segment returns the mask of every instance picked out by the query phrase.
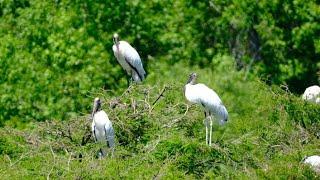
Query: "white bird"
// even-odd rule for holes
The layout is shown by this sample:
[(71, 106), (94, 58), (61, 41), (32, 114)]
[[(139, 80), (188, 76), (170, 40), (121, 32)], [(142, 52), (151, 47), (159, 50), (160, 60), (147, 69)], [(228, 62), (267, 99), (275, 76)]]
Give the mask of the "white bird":
[(320, 172), (320, 156), (315, 155), (305, 158), (303, 162), (306, 164), (312, 165), (310, 166), (316, 171)]
[[(104, 144), (108, 144), (112, 151), (113, 152), (115, 144), (114, 141), (114, 131), (112, 126), (112, 122), (109, 120), (108, 116), (104, 110), (101, 110), (101, 101), (97, 96), (94, 101), (92, 115), (92, 120), (93, 118), (92, 125), (92, 131), (95, 141)], [(106, 155), (106, 151), (100, 148), (99, 157), (102, 157)]]
[(124, 41), (119, 41), (119, 37), (117, 33), (116, 32), (113, 36), (113, 40), (114, 44), (112, 48), (115, 56), (117, 60), (120, 64), (126, 71), (128, 75), (131, 75), (132, 79), (136, 82), (140, 82), (144, 80), (145, 78), (146, 73), (143, 67), (143, 65), (140, 57), (138, 53), (128, 42)]
[[(187, 100), (193, 103), (201, 104), (204, 109), (205, 113), (206, 138), (206, 144), (210, 145), (211, 147), (212, 129), (212, 116), (218, 120), (220, 125), (223, 125), (228, 119), (228, 114), (227, 110), (219, 97), (216, 93), (216, 92), (206, 86), (207, 85), (201, 84), (196, 84), (197, 73), (191, 73), (187, 82), (184, 88), (184, 93)], [(210, 125), (210, 132), (208, 132), (208, 129)], [(208, 134), (209, 136), (209, 141), (208, 138)]]
[(316, 85), (312, 85), (314, 86), (311, 86), (307, 88), (306, 89), (302, 97), (303, 99), (311, 102), (316, 102), (314, 103), (320, 104), (320, 87)]

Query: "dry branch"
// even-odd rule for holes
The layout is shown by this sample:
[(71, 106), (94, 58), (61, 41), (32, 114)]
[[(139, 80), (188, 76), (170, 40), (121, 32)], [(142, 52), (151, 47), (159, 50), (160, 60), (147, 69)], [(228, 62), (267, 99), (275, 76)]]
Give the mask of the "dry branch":
[(149, 112), (150, 114), (152, 112), (156, 104), (160, 99), (162, 96), (163, 98), (163, 95), (167, 88), (167, 86), (164, 86), (164, 87), (156, 99), (152, 104), (152, 107)]
[(158, 96), (156, 100), (152, 103), (152, 105), (153, 107), (162, 96), (163, 98), (163, 95), (167, 87), (165, 85), (161, 92)]

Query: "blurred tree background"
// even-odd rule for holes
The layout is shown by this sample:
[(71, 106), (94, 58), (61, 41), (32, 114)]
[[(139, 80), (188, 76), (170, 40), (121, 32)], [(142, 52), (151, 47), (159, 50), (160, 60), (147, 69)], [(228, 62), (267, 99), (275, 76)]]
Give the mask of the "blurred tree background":
[(286, 84), (293, 93), (301, 94), (307, 86), (319, 83), (320, 55), (320, 9), (319, 2), (315, 0), (281, 0), (263, 1), (243, 0), (190, 1), (184, 0), (170, 1), (166, 0), (134, 1), (117, 0), (113, 1), (93, 0), (82, 1), (60, 0), (0, 0), (0, 125), (3, 126), (8, 119), (12, 124), (27, 122), (33, 119), (40, 121), (48, 119), (65, 119), (75, 114), (86, 113), (90, 110), (92, 98), (87, 97), (101, 89), (109, 89), (116, 90), (120, 93), (126, 86), (127, 76), (118, 64), (113, 56), (112, 48), (112, 34), (118, 32), (121, 38), (131, 43), (139, 51), (148, 74), (148, 64), (157, 62), (159, 58), (164, 65), (159, 67), (167, 68), (166, 64), (173, 64), (180, 62), (193, 66), (207, 67), (214, 64), (214, 57), (218, 55), (233, 55), (236, 70), (245, 71), (243, 79), (249, 76), (257, 76), (269, 84)]

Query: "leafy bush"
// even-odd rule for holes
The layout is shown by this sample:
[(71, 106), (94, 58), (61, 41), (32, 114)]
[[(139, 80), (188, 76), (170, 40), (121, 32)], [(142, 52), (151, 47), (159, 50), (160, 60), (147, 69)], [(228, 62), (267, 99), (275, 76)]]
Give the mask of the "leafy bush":
[[(319, 9), (314, 1), (266, 1), (256, 2), (251, 0), (239, 1), (157, 1), (76, 1), (65, 0), (49, 1), (22, 1), (6, 0), (0, 2), (0, 126), (6, 125), (26, 128), (22, 130), (5, 127), (0, 129), (0, 171), (4, 179), (37, 177), (74, 179), (109, 178), (149, 179), (154, 178), (217, 178), (230, 179), (289, 178), (316, 179), (319, 175), (300, 163), (304, 156), (319, 154), (319, 109), (317, 105), (307, 103), (276, 86), (267, 86), (261, 79), (270, 84), (288, 84), (289, 89), (298, 94), (308, 85), (317, 83), (316, 73), (319, 69)], [(214, 126), (213, 147), (204, 146), (203, 112), (198, 105), (188, 106), (182, 91), (190, 72), (198, 72), (200, 83), (205, 83), (219, 94), (230, 114), (230, 122), (224, 127)], [(87, 119), (94, 95), (101, 97), (104, 102), (103, 108), (108, 113), (116, 131), (117, 145), (114, 157), (99, 161), (94, 158), (100, 145), (92, 142), (90, 128), (90, 123)], [(126, 89), (126, 75), (114, 58), (111, 49), (113, 32), (118, 32), (122, 38), (130, 42), (140, 53), (149, 76), (143, 83)]]
[[(90, 111), (81, 116), (63, 121), (57, 120), (31, 123), (23, 130), (13, 130), (9, 127), (0, 129), (1, 139), (5, 139), (0, 156), (0, 171), (4, 174), (3, 178), (25, 177), (78, 178), (136, 178), (140, 179), (161, 178), (269, 178), (300, 178), (317, 179), (319, 175), (300, 162), (306, 156), (318, 154), (319, 137), (313, 127), (319, 127), (319, 121), (307, 121), (305, 129), (297, 116), (307, 115), (311, 118), (318, 109), (314, 106), (308, 104), (276, 86), (269, 87), (256, 78), (249, 76), (247, 80), (243, 80), (245, 73), (233, 70), (233, 59), (227, 56), (218, 56), (213, 60), (219, 63), (209, 68), (203, 69), (196, 67), (190, 68), (180, 63), (173, 65), (167, 65), (160, 63), (155, 63), (149, 66), (152, 70), (144, 84), (134, 85), (118, 95), (116, 91), (102, 90), (91, 95), (102, 97), (103, 109), (107, 112), (116, 132), (116, 149), (113, 157), (108, 156), (102, 160), (96, 159), (96, 154), (101, 144), (95, 144), (91, 137), (89, 115)], [(203, 110), (198, 106), (192, 105), (188, 108), (182, 92), (183, 86), (191, 70), (197, 72), (199, 76), (198, 81), (206, 84), (218, 93), (229, 111), (230, 120), (224, 127), (214, 126), (212, 147), (205, 146), (205, 128), (203, 124)], [(158, 74), (163, 75), (156, 84), (152, 83), (159, 78)], [(19, 134), (18, 140), (11, 134)], [(311, 112), (312, 107), (317, 109)]]

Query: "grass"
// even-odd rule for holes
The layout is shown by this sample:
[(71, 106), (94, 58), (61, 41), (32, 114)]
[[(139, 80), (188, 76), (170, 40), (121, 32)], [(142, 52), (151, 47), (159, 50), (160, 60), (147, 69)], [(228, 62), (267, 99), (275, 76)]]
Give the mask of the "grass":
[[(103, 108), (108, 114), (116, 130), (117, 144), (116, 150), (113, 158), (109, 157), (102, 160), (96, 159), (96, 153), (99, 145), (93, 143), (92, 137), (88, 142), (83, 142), (83, 138), (90, 134), (88, 130), (90, 123), (88, 119), (89, 112), (85, 112), (67, 121), (54, 120), (45, 122), (35, 122), (28, 124), (24, 130), (13, 129), (8, 126), (0, 130), (0, 172), (3, 179), (40, 179), (51, 178), (94, 179), (98, 178), (133, 179), (174, 179), (181, 178), (186, 179), (207, 178), (228, 179), (292, 179), (296, 178), (307, 179), (316, 179), (320, 176), (300, 162), (305, 156), (320, 154), (319, 119), (320, 107), (303, 101), (298, 97), (277, 87), (268, 86), (256, 78), (243, 79), (245, 73), (233, 71), (232, 59), (224, 56), (214, 59), (220, 62), (204, 69), (196, 67), (191, 68), (180, 63), (166, 67), (162, 64), (154, 62), (149, 65), (149, 74), (145, 82), (120, 91), (102, 91), (90, 94), (86, 99), (100, 96), (104, 102)], [(192, 70), (199, 74), (199, 82), (206, 84), (218, 93), (229, 111), (230, 117), (229, 123), (222, 127), (214, 125), (213, 146), (209, 147), (205, 145), (205, 131), (203, 122), (204, 116), (200, 106), (192, 105), (187, 111), (187, 102), (183, 96), (183, 86), (187, 79), (188, 75)]]

